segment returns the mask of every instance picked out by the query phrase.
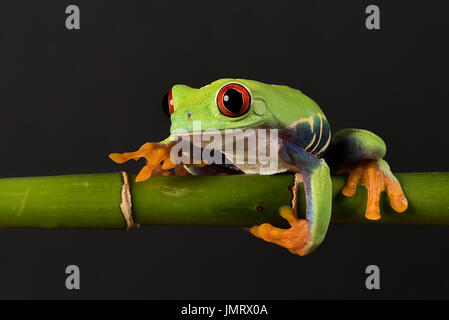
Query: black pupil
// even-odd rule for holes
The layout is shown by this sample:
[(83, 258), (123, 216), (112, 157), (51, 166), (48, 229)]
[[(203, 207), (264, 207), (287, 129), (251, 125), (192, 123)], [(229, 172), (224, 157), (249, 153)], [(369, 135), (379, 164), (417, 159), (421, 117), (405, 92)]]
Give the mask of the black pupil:
[(242, 94), (238, 91), (234, 89), (228, 89), (224, 95), (223, 98), (223, 103), (227, 110), (228, 109), (230, 112), (235, 113), (239, 113), (242, 108), (243, 104), (243, 99)]

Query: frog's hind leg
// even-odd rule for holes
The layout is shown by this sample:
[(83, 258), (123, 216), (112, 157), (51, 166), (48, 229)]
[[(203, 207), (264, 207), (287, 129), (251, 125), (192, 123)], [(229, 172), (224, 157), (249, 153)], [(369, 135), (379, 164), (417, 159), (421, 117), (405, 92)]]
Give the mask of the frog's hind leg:
[(350, 173), (346, 184), (342, 191), (344, 195), (349, 197), (354, 195), (358, 184), (364, 185), (368, 192), (368, 196), (365, 217), (371, 220), (377, 220), (381, 218), (379, 206), (380, 193), (385, 190), (389, 196), (391, 205), (395, 211), (402, 212), (407, 209), (408, 203), (400, 184), (391, 171), (387, 162), (382, 159), (386, 153), (386, 146), (384, 142), (380, 137), (369, 131), (360, 129), (343, 129), (336, 133), (326, 154), (325, 157), (333, 172), (338, 173)]
[[(297, 217), (296, 212), (297, 193), (295, 193), (293, 208), (287, 207), (281, 207), (279, 211), (282, 217), (288, 221), (291, 227), (288, 229), (283, 229), (277, 228), (267, 223), (251, 228), (251, 233), (256, 236), (266, 241), (274, 243), (287, 248), (291, 252), (300, 255), (306, 255), (313, 251), (324, 239), (330, 220), (331, 213), (332, 187), (330, 176), (329, 169), (325, 162), (306, 152), (301, 148), (287, 141), (283, 141), (281, 152), (281, 156), (284, 160), (297, 168), (300, 174), (304, 186), (306, 201), (306, 219), (301, 219)], [(295, 186), (300, 182), (301, 181), (295, 181)]]

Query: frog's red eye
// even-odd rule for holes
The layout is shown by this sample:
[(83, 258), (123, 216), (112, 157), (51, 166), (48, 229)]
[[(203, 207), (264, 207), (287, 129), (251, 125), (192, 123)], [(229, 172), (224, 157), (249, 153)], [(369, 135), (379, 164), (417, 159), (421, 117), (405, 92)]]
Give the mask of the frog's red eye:
[(169, 90), (164, 96), (162, 100), (163, 113), (164, 112), (169, 118), (174, 111), (174, 105), (172, 95), (172, 90)]
[(170, 115), (174, 112), (174, 104), (172, 94), (172, 90), (170, 89), (168, 93), (168, 103), (169, 107)]
[(221, 88), (217, 96), (217, 104), (219, 109), (221, 113), (229, 117), (237, 117), (242, 115), (246, 113), (249, 109), (251, 102), (251, 98), (249, 93), (247, 89), (243, 86), (239, 84), (229, 84)]

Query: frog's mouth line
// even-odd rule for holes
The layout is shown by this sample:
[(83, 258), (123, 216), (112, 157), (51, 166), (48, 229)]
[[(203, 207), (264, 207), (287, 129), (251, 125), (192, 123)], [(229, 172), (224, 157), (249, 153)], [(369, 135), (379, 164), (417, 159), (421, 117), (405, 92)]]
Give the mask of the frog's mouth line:
[[(176, 130), (172, 132), (170, 136), (176, 139), (177, 137), (181, 138), (199, 136), (204, 135), (208, 136), (215, 135), (232, 135), (241, 134), (244, 136), (248, 129), (254, 129), (254, 128), (247, 126), (249, 127), (245, 127), (226, 129), (220, 129), (198, 130), (191, 130), (193, 131), (185, 130)], [(256, 129), (269, 129), (271, 128), (261, 126)]]
[(227, 133), (227, 130), (202, 130), (200, 131), (188, 131), (174, 132), (169, 136), (175, 140), (183, 139), (194, 140), (192, 139), (196, 137), (209, 136), (213, 136), (218, 135), (222, 136)]

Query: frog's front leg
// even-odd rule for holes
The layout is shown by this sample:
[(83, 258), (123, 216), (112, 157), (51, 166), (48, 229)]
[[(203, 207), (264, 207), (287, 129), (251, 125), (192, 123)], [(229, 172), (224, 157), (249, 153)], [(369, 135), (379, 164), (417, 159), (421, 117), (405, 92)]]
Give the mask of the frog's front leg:
[(153, 143), (149, 142), (142, 145), (136, 152), (118, 153), (112, 153), (108, 156), (115, 162), (121, 164), (132, 159), (137, 160), (142, 157), (146, 159), (146, 165), (141, 170), (137, 176), (135, 181), (143, 181), (151, 177), (152, 174), (157, 173), (157, 175), (168, 175), (168, 169), (175, 168), (176, 165), (170, 160), (170, 151), (174, 144), (173, 142), (169, 142)]
[(392, 208), (398, 212), (402, 212), (407, 209), (408, 203), (399, 182), (392, 173), (388, 164), (383, 158), (386, 153), (386, 145), (382, 139), (370, 131), (359, 129), (344, 129), (337, 132), (334, 137), (326, 155), (327, 162), (331, 166), (331, 170), (337, 173), (350, 173), (346, 184), (342, 191), (344, 195), (349, 197), (354, 195), (358, 184), (362, 184), (367, 188), (368, 196), (365, 217), (371, 220), (377, 220), (381, 218), (379, 206), (379, 201), (381, 192), (386, 191), (389, 197)]
[[(291, 225), (291, 229), (283, 229), (277, 228), (267, 223), (251, 228), (251, 233), (258, 237), (270, 242), (280, 245), (299, 255), (305, 255), (313, 251), (324, 239), (329, 224), (331, 213), (332, 187), (329, 169), (324, 160), (315, 157), (309, 154), (299, 147), (287, 141), (283, 141), (280, 152), (281, 157), (287, 162), (296, 167), (302, 178), (304, 185), (306, 200), (306, 219), (299, 219), (296, 214), (290, 207), (284, 207), (280, 208), (280, 213)], [(298, 199), (297, 195), (294, 199)]]

